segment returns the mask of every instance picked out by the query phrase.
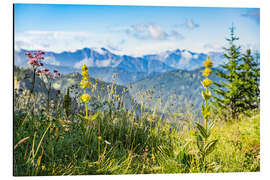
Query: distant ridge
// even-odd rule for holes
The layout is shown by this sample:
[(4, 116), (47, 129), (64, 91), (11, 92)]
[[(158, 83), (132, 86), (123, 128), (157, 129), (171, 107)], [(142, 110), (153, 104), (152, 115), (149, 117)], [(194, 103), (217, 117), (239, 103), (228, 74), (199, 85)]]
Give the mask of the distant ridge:
[[(53, 64), (59, 66), (64, 66), (72, 68), (78, 69), (84, 64), (90, 67), (102, 67), (121, 68), (130, 72), (144, 72), (148, 73), (157, 72), (165, 72), (177, 69), (188, 70), (193, 70), (201, 67), (203, 62), (209, 54), (215, 65), (217, 66), (224, 60), (222, 52), (199, 53), (192, 52), (184, 49), (182, 50), (178, 49), (165, 51), (161, 53), (155, 54), (150, 54), (139, 57), (137, 57), (126, 55), (118, 55), (113, 53), (109, 50), (105, 48), (82, 48), (84, 49), (79, 49), (73, 52), (65, 51), (60, 53), (50, 52), (45, 52), (45, 57)], [(23, 53), (29, 50), (22, 49), (19, 51), (15, 51), (15, 65), (21, 66), (26, 65), (27, 59)]]

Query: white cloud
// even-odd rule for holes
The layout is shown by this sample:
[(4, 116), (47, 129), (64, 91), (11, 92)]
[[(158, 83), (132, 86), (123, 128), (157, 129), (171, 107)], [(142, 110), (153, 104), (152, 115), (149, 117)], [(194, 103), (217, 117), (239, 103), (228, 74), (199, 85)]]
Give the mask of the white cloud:
[(165, 31), (160, 25), (151, 23), (147, 23), (143, 24), (140, 24), (134, 25), (126, 29), (125, 31), (127, 34), (132, 36), (138, 39), (149, 40), (167, 40), (170, 38), (174, 38), (183, 39), (183, 38), (182, 34), (175, 30), (169, 31)]
[[(216, 44), (212, 43), (214, 44), (207, 44), (203, 45), (203, 48), (201, 52), (205, 53), (209, 53), (208, 54), (212, 52), (224, 52), (224, 47), (228, 47), (228, 45), (226, 44), (224, 45)], [(249, 49), (254, 53), (255, 53), (260, 51), (260, 47), (259, 44), (253, 43), (254, 44), (250, 43), (244, 44), (246, 43), (240, 43), (241, 51), (241, 52), (245, 53), (246, 50)]]
[[(148, 27), (150, 40), (143, 40), (139, 38), (132, 38), (135, 36), (129, 36), (124, 32), (111, 32), (107, 34), (106, 33), (76, 32), (52, 31), (28, 31), (21, 33), (15, 33), (15, 50), (25, 49), (28, 50), (37, 50), (52, 51), (58, 53), (65, 51), (69, 51), (73, 52), (86, 47), (91, 48), (99, 48), (103, 47), (110, 50), (113, 53), (121, 55), (125, 54), (135, 56), (142, 56), (146, 54), (150, 54), (163, 52), (169, 50), (174, 50), (178, 48), (183, 49), (188, 49), (192, 51), (197, 51), (206, 53), (212, 51), (218, 51), (223, 50), (221, 46), (217, 44), (203, 44), (203, 41), (201, 44), (197, 44), (190, 40), (186, 38), (184, 39), (182, 35), (177, 31), (172, 30), (165, 32), (160, 26), (152, 25), (148, 24), (147, 29)], [(134, 26), (139, 32), (145, 28), (142, 24), (141, 26)], [(167, 39), (153, 39), (156, 38), (161, 38), (167, 36)], [(57, 64), (60, 62), (51, 62)], [(87, 63), (90, 63), (88, 59)]]
[(30, 50), (34, 50), (39, 49), (39, 50), (59, 52), (66, 51), (74, 51), (81, 48), (88, 47), (99, 47), (102, 45), (106, 44), (107, 39), (111, 36), (108, 34), (101, 34), (86, 32), (75, 32), (53, 31), (36, 31), (32, 30), (34, 31), (28, 31), (21, 33), (15, 34), (15, 50), (26, 49)]
[[(177, 49), (179, 43), (178, 40), (182, 37), (180, 33), (176, 32), (169, 33), (171, 38), (162, 41), (145, 41), (140, 40), (142, 39), (126, 37), (126, 32), (111, 32), (108, 34), (100, 32), (101, 33), (81, 32), (75, 32), (53, 31), (41, 31), (33, 30), (15, 34), (15, 50), (19, 51), (21, 49), (31, 50), (35, 50), (52, 51), (58, 53), (65, 51), (69, 51), (73, 52), (86, 47), (91, 48), (99, 48), (104, 47), (114, 53), (122, 55), (124, 54), (128, 55), (132, 55), (141, 56), (148, 53), (155, 53), (170, 49)], [(147, 27), (152, 38), (159, 38), (167, 36), (163, 32), (161, 28), (155, 25), (148, 25)], [(142, 26), (136, 26), (138, 32)], [(85, 63), (90, 63), (88, 59)]]
[(241, 45), (241, 50), (243, 51), (247, 51), (245, 50), (249, 49), (253, 52), (259, 52), (260, 50), (260, 45), (258, 44), (254, 44), (248, 43), (250, 44)]
[(204, 45), (203, 46), (203, 52), (205, 53), (214, 52), (218, 52), (223, 51), (223, 47), (219, 44), (206, 44)]
[(190, 30), (192, 30), (196, 28), (200, 27), (200, 25), (196, 23), (191, 19), (190, 18), (186, 18), (185, 20), (186, 21), (180, 24), (175, 24), (174, 27), (179, 28), (179, 27), (182, 28), (186, 28)]
[(185, 24), (187, 28), (191, 30), (199, 27), (199, 24), (197, 24), (191, 19), (186, 19), (186, 20)]
[(167, 34), (167, 33), (163, 31), (161, 27), (159, 25), (155, 25), (151, 24), (148, 26), (149, 35), (150, 34), (153, 39), (161, 39), (166, 38)]
[(60, 62), (58, 61), (56, 61), (55, 57), (51, 56), (44, 56), (44, 61), (41, 61), (45, 63), (45, 64), (49, 64), (59, 66), (60, 64)]
[(165, 31), (162, 30), (161, 26), (160, 26), (156, 24), (147, 23), (145, 24), (140, 24), (132, 26), (126, 30), (126, 33), (140, 39), (153, 39), (157, 40), (166, 39), (168, 35)]

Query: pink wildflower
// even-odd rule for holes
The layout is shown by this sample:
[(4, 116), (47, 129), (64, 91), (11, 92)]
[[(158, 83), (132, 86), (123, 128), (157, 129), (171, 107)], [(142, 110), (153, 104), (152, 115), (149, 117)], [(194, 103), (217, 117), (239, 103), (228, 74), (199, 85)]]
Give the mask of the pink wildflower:
[(37, 56), (38, 59), (43, 59), (45, 58), (41, 56)]
[(39, 55), (46, 54), (42, 51), (41, 50), (37, 51), (37, 54)]

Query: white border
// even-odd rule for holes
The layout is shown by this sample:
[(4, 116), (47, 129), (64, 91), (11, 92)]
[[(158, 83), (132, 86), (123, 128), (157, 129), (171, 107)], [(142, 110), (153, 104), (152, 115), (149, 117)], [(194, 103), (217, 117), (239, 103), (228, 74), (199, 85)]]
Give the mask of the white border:
[(13, 129), (12, 124), (12, 61), (13, 56), (12, 52), (13, 26), (13, 8), (12, 10), (13, 3), (31, 3), (54, 4), (84, 4), (107, 5), (138, 5), (161, 6), (184, 6), (207, 7), (252, 7), (261, 8), (261, 32), (260, 36), (261, 68), (261, 172), (257, 173), (230, 173), (208, 174), (180, 174), (158, 175), (134, 175), (100, 176), (88, 176), (56, 177), (31, 177), (19, 178), (22, 179), (35, 179), (39, 178), (62, 179), (73, 179), (77, 178), (82, 179), (90, 179), (88, 178), (101, 179), (105, 178), (112, 179), (118, 179), (159, 178), (163, 179), (166, 178), (180, 179), (178, 178), (195, 179), (232, 179), (268, 179), (270, 166), (269, 163), (270, 158), (269, 139), (270, 117), (268, 112), (270, 107), (270, 79), (270, 70), (269, 41), (270, 43), (269, 35), (270, 31), (269, 27), (270, 7), (267, 0), (183, 0), (122, 0), (42, 0), (5, 0), (1, 4), (1, 22), (1, 60), (1, 99), (1, 127), (0, 131), (1, 135), (1, 159), (0, 176), (4, 179), (13, 179), (12, 174), (12, 133)]
[(68, 0), (70, 1), (64, 0), (14, 0), (11, 2), (16, 3), (33, 3), (54, 4), (81, 4), (108, 5), (136, 5), (157, 6), (190, 6), (211, 7), (260, 7), (261, 4), (266, 4), (264, 3), (268, 1), (261, 0), (256, 2), (257, 1), (251, 0), (217, 0), (219, 1), (211, 0), (135, 0), (83, 0)]

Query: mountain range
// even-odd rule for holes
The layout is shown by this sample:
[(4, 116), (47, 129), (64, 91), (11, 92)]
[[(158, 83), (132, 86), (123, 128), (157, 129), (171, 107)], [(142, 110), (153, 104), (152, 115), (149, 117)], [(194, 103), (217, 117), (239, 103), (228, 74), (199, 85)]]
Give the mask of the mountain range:
[[(76, 72), (81, 72), (80, 67), (85, 63), (90, 69), (90, 75), (95, 78), (98, 78), (106, 82), (112, 82), (112, 74), (119, 73), (119, 78), (117, 83), (123, 85), (141, 80), (147, 77), (163, 73), (180, 69), (183, 70), (194, 70), (200, 68), (207, 57), (209, 55), (215, 66), (217, 66), (224, 61), (223, 54), (222, 52), (198, 53), (192, 52), (184, 49), (182, 50), (178, 49), (155, 54), (150, 54), (139, 57), (137, 57), (126, 55), (118, 55), (113, 53), (107, 49), (103, 48), (85, 48), (70, 52), (67, 51), (59, 53), (51, 52), (45, 52), (45, 66), (51, 69), (58, 69), (62, 74), (66, 74)], [(28, 60), (24, 53), (28, 51), (22, 49), (19, 51), (14, 51), (14, 64), (18, 66), (28, 67), (27, 62)]]

